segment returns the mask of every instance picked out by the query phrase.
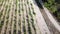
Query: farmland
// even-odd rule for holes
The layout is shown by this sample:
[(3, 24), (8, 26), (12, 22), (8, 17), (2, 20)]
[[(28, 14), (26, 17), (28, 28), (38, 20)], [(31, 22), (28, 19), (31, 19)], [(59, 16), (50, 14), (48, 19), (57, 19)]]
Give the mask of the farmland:
[[(35, 14), (34, 9), (32, 3), (27, 0), (0, 0), (0, 34), (36, 34), (36, 28), (34, 24), (36, 22), (35, 19)], [(37, 31), (38, 31), (38, 30), (37, 29)]]
[[(60, 29), (59, 28), (60, 28), (60, 26), (57, 21), (53, 17), (49, 11), (43, 6), (43, 4), (41, 4), (43, 7), (42, 8), (44, 8), (44, 9), (40, 9), (40, 7), (38, 7), (38, 4), (40, 5), (38, 2), (35, 2), (35, 0), (0, 0), (0, 34), (54, 34), (55, 33), (55, 34), (59, 34), (60, 33)], [(41, 0), (40, 3), (41, 3)], [(38, 3), (38, 4), (37, 4)]]

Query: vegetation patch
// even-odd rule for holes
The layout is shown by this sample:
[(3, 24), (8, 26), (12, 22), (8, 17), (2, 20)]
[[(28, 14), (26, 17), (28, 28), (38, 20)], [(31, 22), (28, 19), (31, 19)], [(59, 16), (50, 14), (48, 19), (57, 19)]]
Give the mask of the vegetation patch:
[(60, 3), (59, 2), (60, 0), (43, 0), (44, 4), (44, 6), (48, 8), (51, 12), (58, 20), (60, 23)]

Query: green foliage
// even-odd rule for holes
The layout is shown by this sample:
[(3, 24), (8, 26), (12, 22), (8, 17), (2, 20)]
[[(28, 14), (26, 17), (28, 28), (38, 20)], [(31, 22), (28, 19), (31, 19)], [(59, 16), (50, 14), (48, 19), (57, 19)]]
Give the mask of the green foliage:
[[(58, 2), (55, 1), (57, 0), (47, 0), (45, 1), (44, 2), (44, 6), (48, 8), (51, 12), (51, 13), (56, 14), (54, 15), (58, 18), (56, 19), (60, 19), (60, 13), (57, 8), (58, 6), (57, 7), (58, 3)], [(47, 2), (46, 3), (46, 1), (47, 1)]]
[(56, 5), (55, 0), (46, 0), (49, 1), (44, 3), (45, 7), (47, 7), (50, 11), (51, 9), (52, 13), (56, 11), (57, 11), (57, 9), (55, 5)]

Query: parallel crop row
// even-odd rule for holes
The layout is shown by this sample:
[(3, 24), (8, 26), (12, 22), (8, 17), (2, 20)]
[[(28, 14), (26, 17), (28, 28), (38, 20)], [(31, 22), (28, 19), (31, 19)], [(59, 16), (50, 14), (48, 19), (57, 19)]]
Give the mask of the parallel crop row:
[(0, 34), (37, 34), (38, 31), (37, 30), (35, 25), (36, 21), (35, 17), (36, 15), (34, 11), (33, 4), (34, 3), (32, 3), (28, 0), (4, 0), (6, 1), (2, 0), (4, 1), (0, 1), (1, 2), (0, 7), (1, 7), (0, 10)]

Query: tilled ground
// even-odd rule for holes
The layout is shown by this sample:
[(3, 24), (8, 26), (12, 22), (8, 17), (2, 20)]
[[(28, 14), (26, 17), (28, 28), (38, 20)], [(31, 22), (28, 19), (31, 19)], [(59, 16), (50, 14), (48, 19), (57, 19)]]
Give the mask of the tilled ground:
[(34, 25), (35, 22), (36, 24), (35, 14), (34, 10), (33, 5), (29, 0), (0, 0), (0, 34), (35, 34), (39, 33), (40, 34), (40, 32), (37, 26)]
[[(54, 30), (55, 31), (54, 29), (51, 29), (51, 31), (49, 31), (50, 29), (49, 29), (49, 26), (50, 28), (52, 27), (53, 28), (54, 28), (51, 24), (48, 23), (50, 21), (47, 19), (47, 25), (45, 20), (44, 17), (48, 18), (46, 16), (43, 16), (44, 13), (42, 13), (44, 11), (40, 9), (37, 7), (36, 3), (33, 3), (32, 0), (0, 0), (0, 34), (50, 34), (52, 30)], [(50, 25), (52, 26), (50, 27)], [(42, 11), (42, 12), (41, 11)]]

